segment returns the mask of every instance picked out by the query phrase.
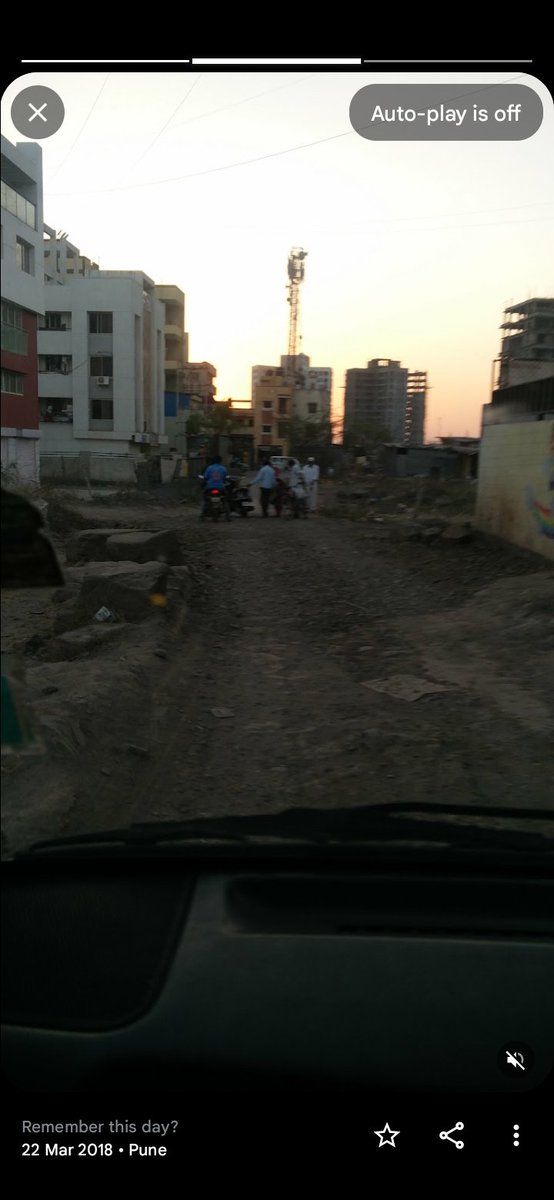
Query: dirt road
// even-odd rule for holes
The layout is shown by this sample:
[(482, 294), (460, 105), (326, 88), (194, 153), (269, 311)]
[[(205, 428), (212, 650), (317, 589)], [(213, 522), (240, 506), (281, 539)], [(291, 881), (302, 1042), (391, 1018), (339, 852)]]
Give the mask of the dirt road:
[[(191, 604), (169, 623), (161, 613), (145, 624), (130, 626), (115, 650), (78, 661), (28, 663), (29, 680), (40, 711), (46, 754), (5, 765), (4, 832), (9, 852), (39, 838), (124, 826), (132, 822), (278, 810), (289, 805), (328, 807), (399, 800), (549, 808), (552, 804), (554, 705), (554, 571), (538, 561), (480, 542), (426, 545), (375, 540), (365, 525), (320, 516), (306, 521), (251, 520), (208, 526), (182, 520), (195, 583)], [(180, 514), (149, 510), (149, 528), (175, 526)]]

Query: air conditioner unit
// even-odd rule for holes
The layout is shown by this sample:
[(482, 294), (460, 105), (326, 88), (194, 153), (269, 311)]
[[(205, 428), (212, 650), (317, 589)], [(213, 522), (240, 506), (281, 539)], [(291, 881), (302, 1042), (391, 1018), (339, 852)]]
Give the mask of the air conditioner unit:
[(109, 386), (111, 381), (111, 377), (101, 376), (103, 377), (97, 377), (96, 381), (98, 386)]

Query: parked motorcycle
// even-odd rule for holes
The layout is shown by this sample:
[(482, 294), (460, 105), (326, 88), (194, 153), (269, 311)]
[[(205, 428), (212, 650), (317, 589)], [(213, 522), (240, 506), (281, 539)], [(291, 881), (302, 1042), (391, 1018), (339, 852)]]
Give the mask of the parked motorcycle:
[(231, 513), (237, 513), (240, 517), (244, 518), (248, 517), (249, 513), (254, 511), (254, 505), (251, 499), (250, 490), (248, 485), (242, 484), (237, 476), (229, 475), (227, 481), (227, 496), (229, 507)]

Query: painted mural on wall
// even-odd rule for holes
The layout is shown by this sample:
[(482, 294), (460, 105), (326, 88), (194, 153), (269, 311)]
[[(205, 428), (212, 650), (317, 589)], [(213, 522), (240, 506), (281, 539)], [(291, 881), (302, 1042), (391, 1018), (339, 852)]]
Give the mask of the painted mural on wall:
[(525, 495), (527, 506), (538, 533), (550, 539), (554, 539), (554, 433), (553, 435), (549, 452), (543, 466), (545, 485), (541, 492), (540, 499), (533, 487), (529, 486), (525, 489)]

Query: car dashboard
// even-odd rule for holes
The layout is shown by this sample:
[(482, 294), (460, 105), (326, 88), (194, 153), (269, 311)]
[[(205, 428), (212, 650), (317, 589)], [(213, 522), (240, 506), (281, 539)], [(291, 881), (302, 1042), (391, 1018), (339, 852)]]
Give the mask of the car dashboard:
[(15, 1096), (135, 1096), (171, 1096), (201, 1115), (207, 1103), (228, 1101), (235, 1116), (245, 1104), (251, 1116), (279, 1098), (317, 1120), (372, 1121), (370, 1113), (411, 1106), (412, 1120), (473, 1111), (477, 1103), (510, 1119), (551, 1094), (554, 1039), (552, 1000), (554, 974), (553, 889), (549, 873), (508, 867), (418, 865), (373, 861), (303, 861), (233, 855), (167, 855), (24, 861), (4, 864), (3, 1076)]

